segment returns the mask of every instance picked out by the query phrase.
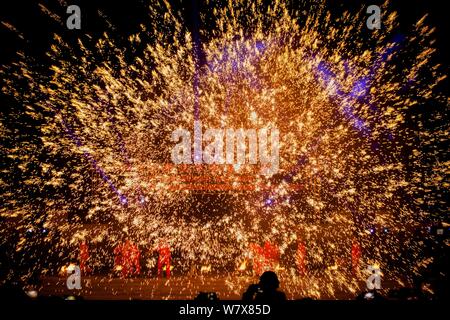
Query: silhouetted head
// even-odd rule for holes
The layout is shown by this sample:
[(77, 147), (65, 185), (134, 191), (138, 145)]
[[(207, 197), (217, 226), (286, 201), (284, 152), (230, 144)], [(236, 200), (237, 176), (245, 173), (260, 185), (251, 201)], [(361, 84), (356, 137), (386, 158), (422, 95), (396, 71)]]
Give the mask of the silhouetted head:
[(272, 271), (266, 271), (261, 275), (259, 284), (264, 291), (271, 290), (276, 290), (279, 286), (280, 283), (276, 274)]

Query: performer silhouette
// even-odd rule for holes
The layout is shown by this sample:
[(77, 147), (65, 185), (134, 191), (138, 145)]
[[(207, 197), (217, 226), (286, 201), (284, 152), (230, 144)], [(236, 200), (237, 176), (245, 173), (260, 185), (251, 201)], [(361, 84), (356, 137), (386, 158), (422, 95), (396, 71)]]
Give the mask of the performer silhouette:
[(166, 278), (170, 278), (170, 271), (171, 257), (171, 253), (169, 245), (166, 240), (165, 240), (161, 242), (161, 243), (157, 248), (158, 252), (157, 273), (157, 277), (162, 277), (163, 268), (165, 265), (166, 271)]

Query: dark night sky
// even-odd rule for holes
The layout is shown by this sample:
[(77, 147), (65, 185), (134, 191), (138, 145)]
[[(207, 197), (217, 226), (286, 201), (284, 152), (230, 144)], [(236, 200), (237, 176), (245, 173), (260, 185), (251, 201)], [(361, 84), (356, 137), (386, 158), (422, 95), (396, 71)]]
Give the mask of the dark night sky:
[[(69, 4), (78, 4), (82, 11), (82, 30), (67, 30), (65, 26), (66, 17), (65, 6), (61, 6), (57, 0), (45, 1), (17, 0), (12, 2), (2, 3), (0, 14), (0, 20), (10, 22), (21, 32), (28, 41), (26, 45), (12, 32), (8, 30), (3, 26), (0, 27), (0, 38), (2, 42), (0, 49), (0, 65), (10, 62), (16, 52), (26, 46), (27, 50), (31, 51), (33, 55), (40, 56), (47, 50), (51, 41), (51, 34), (55, 32), (62, 35), (67, 40), (74, 40), (85, 33), (93, 35), (100, 34), (107, 30), (104, 22), (98, 16), (97, 11), (100, 10), (106, 14), (117, 28), (116, 33), (126, 36), (138, 31), (139, 24), (145, 22), (147, 18), (147, 1), (143, 0), (112, 1), (108, 0), (81, 1), (77, 0), (66, 1)], [(392, 2), (391, 7), (397, 9), (399, 13), (400, 27), (403, 31), (409, 30), (414, 22), (425, 13), (429, 13), (429, 23), (436, 27), (436, 32), (439, 60), (443, 64), (448, 65), (447, 57), (449, 56), (448, 42), (449, 20), (447, 16), (447, 12), (443, 7), (442, 1), (404, 0)], [(192, 1), (170, 0), (175, 8), (180, 8), (185, 19), (192, 31), (196, 20), (195, 8), (204, 5), (200, 0)], [(329, 6), (333, 11), (338, 12), (343, 9), (350, 9), (360, 8), (366, 4), (380, 4), (384, 1), (328, 0)], [(54, 21), (41, 12), (38, 3), (42, 3), (48, 8), (61, 17), (64, 23), (62, 25)], [(295, 9), (296, 5), (292, 3), (291, 7)]]

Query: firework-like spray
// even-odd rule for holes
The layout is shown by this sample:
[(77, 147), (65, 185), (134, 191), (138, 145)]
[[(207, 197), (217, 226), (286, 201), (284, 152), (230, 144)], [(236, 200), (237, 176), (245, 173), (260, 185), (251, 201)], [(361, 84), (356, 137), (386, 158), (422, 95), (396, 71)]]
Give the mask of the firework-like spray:
[[(340, 289), (356, 292), (359, 278), (353, 277), (343, 257), (349, 256), (352, 238), (362, 244), (364, 263), (379, 263), (386, 276), (401, 281), (418, 271), (421, 260), (420, 243), (405, 243), (412, 233), (432, 213), (427, 208), (442, 205), (439, 195), (446, 186), (443, 175), (448, 164), (427, 161), (429, 154), (437, 154), (448, 135), (447, 127), (427, 127), (426, 123), (442, 116), (443, 111), (429, 112), (429, 120), (421, 118), (417, 111), (439, 103), (447, 106), (447, 98), (433, 91), (437, 83), (445, 78), (431, 60), (434, 53), (432, 31), (421, 18), (404, 37), (395, 36), (396, 16), (385, 4), (382, 29), (367, 32), (365, 11), (333, 16), (322, 2), (304, 6), (304, 11), (292, 12), (281, 0), (267, 6), (261, 1), (230, 1), (224, 5), (211, 1), (200, 8), (199, 30), (189, 30), (181, 15), (166, 2), (149, 5), (150, 20), (142, 23), (140, 32), (129, 37), (127, 45), (117, 45), (115, 37), (105, 33), (99, 40), (85, 35), (74, 48), (56, 34), (48, 55), (52, 65), (46, 71), (24, 53), (19, 53), (17, 62), (1, 68), (2, 92), (19, 101), (21, 109), (3, 116), (1, 125), (3, 154), (9, 165), (2, 173), (2, 215), (17, 222), (18, 230), (25, 231), (38, 225), (49, 229), (53, 237), (52, 251), (57, 255), (82, 238), (114, 245), (124, 233), (140, 245), (153, 244), (165, 237), (180, 253), (180, 260), (220, 267), (232, 275), (249, 254), (252, 243), (262, 244), (266, 241), (278, 244), (283, 257), (278, 270), (289, 296), (335, 296)], [(172, 132), (183, 127), (193, 134), (196, 119), (204, 128), (237, 129), (277, 128), (279, 132), (279, 171), (271, 175), (261, 175), (258, 165), (173, 165), (170, 154), (177, 142), (172, 139)], [(308, 276), (296, 277), (295, 255), (289, 253), (301, 241), (307, 244), (309, 267)], [(68, 223), (66, 215), (79, 212), (96, 226)], [(35, 244), (33, 238), (17, 238), (17, 252)], [(405, 263), (391, 263), (405, 252), (414, 258)], [(47, 272), (48, 265), (38, 263), (34, 269), (41, 273)]]

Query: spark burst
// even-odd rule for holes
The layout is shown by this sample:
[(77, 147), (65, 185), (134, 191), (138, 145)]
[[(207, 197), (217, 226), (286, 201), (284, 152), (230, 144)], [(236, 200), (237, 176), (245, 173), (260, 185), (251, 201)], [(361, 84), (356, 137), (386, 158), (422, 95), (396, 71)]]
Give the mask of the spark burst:
[[(365, 12), (346, 12), (338, 17), (333, 16), (322, 2), (306, 5), (304, 11), (292, 12), (284, 2), (276, 1), (268, 7), (263, 2), (231, 1), (223, 5), (210, 1), (201, 9), (198, 35), (191, 33), (181, 15), (166, 2), (156, 2), (149, 6), (150, 19), (141, 25), (141, 31), (129, 37), (126, 45), (118, 45), (118, 39), (106, 33), (98, 40), (86, 34), (74, 48), (56, 33), (48, 55), (52, 65), (45, 71), (31, 57), (21, 52), (16, 62), (1, 68), (4, 94), (15, 98), (23, 108), (2, 116), (2, 153), (9, 165), (2, 173), (2, 217), (15, 218), (19, 231), (41, 224), (51, 231), (52, 251), (62, 252), (85, 236), (93, 242), (106, 241), (112, 245), (120, 241), (120, 234), (126, 234), (143, 247), (162, 238), (170, 239), (172, 247), (180, 251), (182, 260), (224, 266), (231, 275), (249, 250), (249, 244), (272, 240), (285, 252), (301, 237), (309, 244), (310, 261), (325, 261), (331, 266), (320, 274), (312, 268), (307, 278), (291, 276), (295, 261), (287, 259), (280, 271), (284, 287), (290, 296), (335, 296), (339, 286), (354, 293), (359, 283), (331, 257), (344, 256), (352, 237), (357, 237), (367, 252), (365, 263), (381, 263), (393, 279), (400, 281), (418, 271), (421, 260), (421, 244), (411, 242), (407, 248), (415, 258), (404, 263), (388, 264), (404, 251), (404, 240), (432, 214), (430, 207), (446, 205), (440, 195), (449, 186), (444, 177), (449, 164), (427, 161), (431, 154), (445, 153), (443, 146), (448, 134), (447, 126), (429, 128), (425, 124), (442, 117), (445, 110), (430, 113), (431, 119), (423, 119), (416, 111), (434, 104), (448, 105), (447, 97), (435, 92), (434, 87), (445, 78), (433, 62), (433, 30), (422, 18), (404, 37), (395, 37), (398, 17), (384, 5), (383, 29), (367, 33)], [(186, 182), (181, 168), (170, 164), (171, 132), (179, 127), (190, 128), (198, 118), (208, 128), (258, 128), (272, 126), (280, 129), (280, 172), (272, 177), (261, 176), (252, 166), (244, 166), (239, 172), (217, 171), (213, 179), (225, 179), (235, 187), (243, 183), (239, 177), (244, 173), (254, 178), (255, 191), (245, 192), (237, 188), (220, 192), (212, 192), (175, 188)], [(95, 226), (69, 223), (65, 216), (81, 210)], [(33, 240), (22, 237), (17, 244), (18, 252), (34, 244)], [(374, 235), (367, 231), (375, 227), (393, 231)], [(45, 274), (45, 262), (34, 267)], [(290, 184), (302, 185), (299, 190), (291, 190)], [(22, 128), (25, 119), (35, 125)]]

